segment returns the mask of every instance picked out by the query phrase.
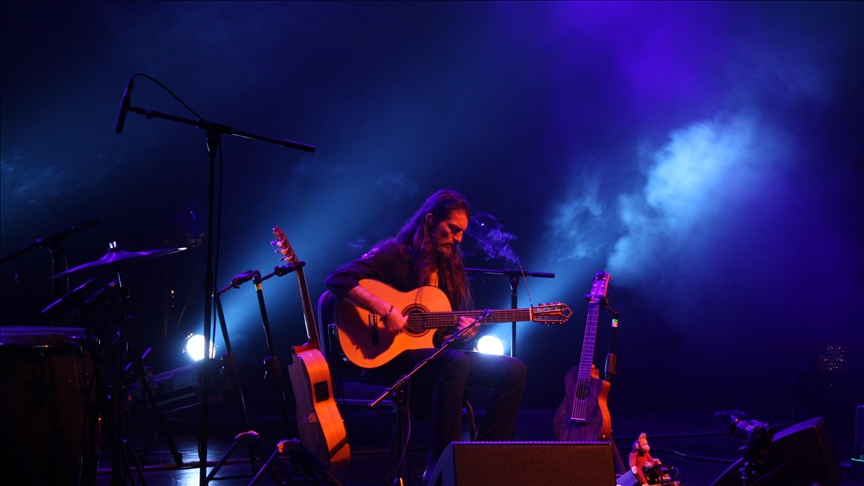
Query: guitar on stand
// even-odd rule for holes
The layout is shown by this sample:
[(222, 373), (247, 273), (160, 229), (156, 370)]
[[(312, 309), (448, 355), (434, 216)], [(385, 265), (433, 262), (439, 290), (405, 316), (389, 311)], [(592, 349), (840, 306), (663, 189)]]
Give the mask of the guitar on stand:
[(598, 370), (593, 363), (593, 358), (598, 318), (601, 305), (606, 306), (606, 295), (611, 278), (607, 272), (600, 271), (595, 276), (591, 291), (586, 297), (589, 301), (589, 306), (581, 356), (580, 365), (571, 369), (565, 377), (565, 398), (557, 410), (552, 423), (556, 437), (562, 441), (584, 441), (611, 440), (611, 419), (606, 402), (610, 386), (610, 382), (600, 379)]
[[(265, 359), (265, 379), (275, 381), (279, 405), (287, 437), (293, 437), (280, 441), (275, 448), (269, 447), (260, 437), (258, 433), (252, 430), (237, 435), (223, 456), (204, 479), (202, 485), (219, 478), (215, 476), (238, 447), (243, 444), (249, 445), (250, 459), (255, 469), (253, 456), (257, 453), (264, 462), (250, 484), (257, 484), (264, 473), (269, 472), (278, 483), (285, 484), (286, 479), (295, 485), (298, 480), (316, 483), (328, 483), (337, 486), (343, 485), (327, 466), (330, 461), (320, 459), (316, 452), (321, 441), (307, 431), (304, 421), (317, 423), (317, 415), (311, 415), (301, 404), (300, 392), (295, 384), (295, 366), (288, 366), (297, 405), (297, 413), (300, 423), (299, 434), (295, 434), (294, 422), (290, 419), (281, 378), (281, 366), (277, 357), (264, 301), (262, 283), (275, 276), (280, 277), (297, 271), (304, 303), (304, 316), (312, 316), (306, 308), (311, 308), (302, 269), (305, 263), (297, 260), (280, 230), (280, 242), (272, 242), (285, 251), (284, 258), (289, 264), (276, 267), (273, 272), (262, 276), (258, 270), (250, 270), (238, 275), (232, 280), (231, 287), (238, 288), (246, 281), (254, 281), (270, 356)], [(290, 458), (290, 469), (283, 459), (286, 455)], [(303, 347), (295, 347), (293, 359), (297, 363), (297, 349)], [(220, 305), (216, 306), (220, 313), (220, 319), (224, 320)], [(307, 320), (314, 328), (314, 321)], [(323, 453), (327, 453), (325, 441)], [(302, 439), (297, 439), (295, 435), (300, 435)]]
[(301, 297), (308, 340), (305, 344), (293, 347), (293, 364), (288, 366), (290, 379), (295, 398), (300, 439), (322, 464), (329, 467), (332, 472), (350, 465), (350, 448), (344, 423), (334, 398), (331, 376), (327, 362), (320, 350), (320, 343), (314, 313), (303, 270), (305, 263), (298, 259), (285, 234), (279, 227), (274, 227), (273, 233), (276, 240), (272, 243), (278, 250), (290, 271), (296, 271)]

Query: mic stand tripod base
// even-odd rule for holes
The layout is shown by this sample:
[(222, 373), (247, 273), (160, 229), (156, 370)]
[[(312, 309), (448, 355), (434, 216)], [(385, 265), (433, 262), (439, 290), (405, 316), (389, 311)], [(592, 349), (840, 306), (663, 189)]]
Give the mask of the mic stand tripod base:
[[(407, 442), (410, 438), (405, 438), (405, 422), (411, 418), (408, 414), (407, 380), (407, 376), (403, 376), (391, 390), (396, 407), (396, 423), (392, 434), (385, 467), (381, 479), (383, 483), (389, 483), (395, 486), (402, 486), (404, 483), (403, 478), (410, 470), (406, 450)], [(394, 458), (398, 458), (395, 476), (391, 479), (389, 476)], [(370, 405), (375, 406), (381, 399)]]
[(396, 394), (397, 412), (397, 421), (385, 469), (383, 481), (387, 480), (394, 453), (398, 450), (400, 454), (400, 458), (397, 468), (397, 475), (393, 480), (393, 485), (403, 485), (403, 469), (407, 469), (407, 441), (404, 437), (402, 428), (406, 419), (410, 421), (410, 417), (407, 413), (408, 409), (408, 384), (412, 376), (451, 345), (458, 340), (473, 327), (491, 314), (492, 310), (486, 309), (469, 325), (457, 331), (447, 338), (433, 354), (417, 363), (409, 373), (402, 376), (395, 382), (380, 396), (368, 406), (373, 407), (381, 401), (389, 394)]
[[(281, 440), (275, 449), (270, 447), (262, 440), (257, 432), (251, 430), (237, 435), (223, 456), (206, 477), (204, 485), (211, 481), (225, 478), (217, 478), (216, 475), (228, 460), (238, 446), (247, 445), (257, 453), (263, 464), (249, 484), (257, 484), (266, 472), (270, 473), (279, 484), (293, 484), (299, 479), (319, 483), (328, 483), (338, 486), (342, 486), (341, 482), (314, 457), (310, 451), (304, 447), (298, 439)], [(293, 469), (288, 467), (280, 458), (286, 452), (289, 456)], [(315, 473), (320, 474), (320, 478), (315, 479)]]

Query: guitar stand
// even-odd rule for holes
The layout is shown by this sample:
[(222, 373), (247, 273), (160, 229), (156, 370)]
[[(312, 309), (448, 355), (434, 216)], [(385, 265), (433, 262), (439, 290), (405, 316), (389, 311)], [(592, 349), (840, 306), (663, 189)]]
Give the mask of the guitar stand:
[[(235, 356), (232, 349), (220, 296), (223, 293), (234, 287), (233, 283), (216, 292), (214, 296), (214, 302), (222, 333), (224, 343), (226, 348), (226, 353), (222, 355), (223, 367), (230, 381), (231, 386), (234, 390), (240, 412), (242, 424), (245, 430), (251, 430), (244, 397), (239, 378), (239, 372)], [(248, 449), (248, 455), (253, 474), (256, 470), (256, 460), (254, 446), (250, 443)]]
[(257, 270), (252, 273), (256, 290), (263, 327), (265, 332), (265, 336), (270, 354), (264, 361), (265, 369), (265, 380), (273, 380), (276, 386), (277, 398), (283, 420), (285, 435), (291, 437), (296, 437), (300, 434), (289, 415), (288, 410), (288, 405), (282, 378), (280, 361), (276, 353), (264, 300), (263, 291), (261, 283), (265, 280), (277, 274), (275, 272), (262, 277)]
[[(263, 463), (249, 484), (251, 486), (257, 484), (266, 472), (270, 473), (274, 480), (285, 485), (285, 479), (289, 480), (291, 484), (303, 483), (314, 484), (332, 484), (336, 486), (342, 486), (341, 482), (322, 464), (313, 455), (298, 439), (292, 439), (280, 441), (275, 449), (269, 447), (254, 430), (237, 435), (229, 448), (207, 476), (205, 484), (213, 480), (236, 478), (235, 477), (215, 477), (239, 445), (246, 445), (257, 453)], [(287, 453), (292, 468), (280, 459)]]
[[(249, 448), (250, 460), (254, 472), (256, 455), (262, 460), (263, 464), (256, 472), (250, 485), (257, 483), (265, 473), (269, 472), (275, 481), (285, 485), (285, 479), (295, 482), (318, 484), (324, 483), (342, 486), (341, 482), (296, 438), (279, 441), (275, 449), (270, 448), (255, 431), (250, 430), (236, 436), (234, 441), (214, 468), (205, 478), (204, 485), (215, 479), (228, 479), (214, 477), (239, 445), (245, 445)], [(227, 347), (227, 329), (222, 311), (221, 302), (218, 295), (232, 288), (238, 288), (243, 283), (250, 280), (254, 282), (267, 344), (270, 355), (264, 359), (265, 371), (265, 380), (274, 380), (277, 391), (277, 397), (287, 436), (297, 436), (289, 416), (279, 360), (276, 354), (261, 284), (266, 280), (275, 276), (282, 276), (290, 272), (289, 267), (276, 267), (274, 272), (264, 276), (258, 271), (248, 271), (235, 277), (230, 286), (220, 290), (216, 296), (216, 307), (221, 323)], [(286, 452), (293, 467), (289, 469), (280, 458)], [(244, 422), (248, 422), (241, 393), (238, 397), (244, 417)]]

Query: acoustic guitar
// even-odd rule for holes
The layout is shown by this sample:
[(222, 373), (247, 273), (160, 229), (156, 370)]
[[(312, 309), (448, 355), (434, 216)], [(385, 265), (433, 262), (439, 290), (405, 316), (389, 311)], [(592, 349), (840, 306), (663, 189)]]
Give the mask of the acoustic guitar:
[[(399, 309), (408, 321), (406, 332), (395, 334), (387, 331), (381, 316), (367, 311), (341, 299), (338, 303), (336, 321), (339, 343), (343, 356), (355, 365), (365, 368), (374, 368), (387, 363), (404, 350), (434, 347), (435, 329), (457, 325), (460, 316), (478, 317), (484, 310), (452, 311), (449, 300), (442, 290), (436, 287), (426, 286), (407, 292), (401, 292), (377, 280), (363, 279), (359, 283), (363, 288)], [(487, 323), (530, 321), (546, 324), (562, 324), (570, 318), (571, 312), (567, 305), (560, 303), (547, 303), (530, 308), (494, 310), (482, 322)]]
[(308, 341), (304, 345), (294, 346), (292, 356), (293, 364), (288, 366), (289, 375), (295, 398), (300, 439), (304, 446), (311, 451), (320, 462), (332, 471), (338, 471), (350, 465), (350, 448), (344, 423), (334, 398), (331, 376), (327, 362), (320, 350), (320, 345), (314, 313), (303, 270), (305, 263), (299, 260), (284, 233), (279, 227), (275, 227), (272, 231), (276, 239), (273, 245), (279, 247), (277, 251), (296, 273), (300, 290)]
[(580, 361), (580, 365), (571, 369), (565, 377), (565, 397), (557, 410), (553, 420), (553, 426), (556, 437), (562, 441), (584, 441), (609, 440), (611, 436), (611, 420), (606, 401), (610, 387), (609, 381), (599, 379), (599, 370), (593, 365), (593, 358), (598, 317), (601, 301), (605, 298), (611, 278), (607, 272), (600, 271), (596, 274), (591, 291), (586, 297), (589, 301), (589, 307)]

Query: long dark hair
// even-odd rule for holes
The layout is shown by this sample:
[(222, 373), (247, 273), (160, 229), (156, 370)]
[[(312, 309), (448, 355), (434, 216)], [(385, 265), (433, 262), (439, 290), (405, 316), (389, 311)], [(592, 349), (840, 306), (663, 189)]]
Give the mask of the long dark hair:
[[(404, 256), (412, 260), (418, 287), (426, 284), (429, 275), (438, 270), (439, 285), (448, 297), (454, 308), (458, 310), (469, 309), (473, 303), (470, 290), (470, 286), (464, 266), (461, 251), (457, 246), (449, 258), (439, 261), (431, 232), (439, 222), (455, 212), (463, 212), (470, 218), (470, 206), (462, 195), (452, 190), (439, 190), (430, 196), (420, 208), (405, 224), (396, 236), (384, 243), (398, 244)], [(431, 225), (427, 224), (426, 218), (427, 214), (432, 214), (433, 220)]]

